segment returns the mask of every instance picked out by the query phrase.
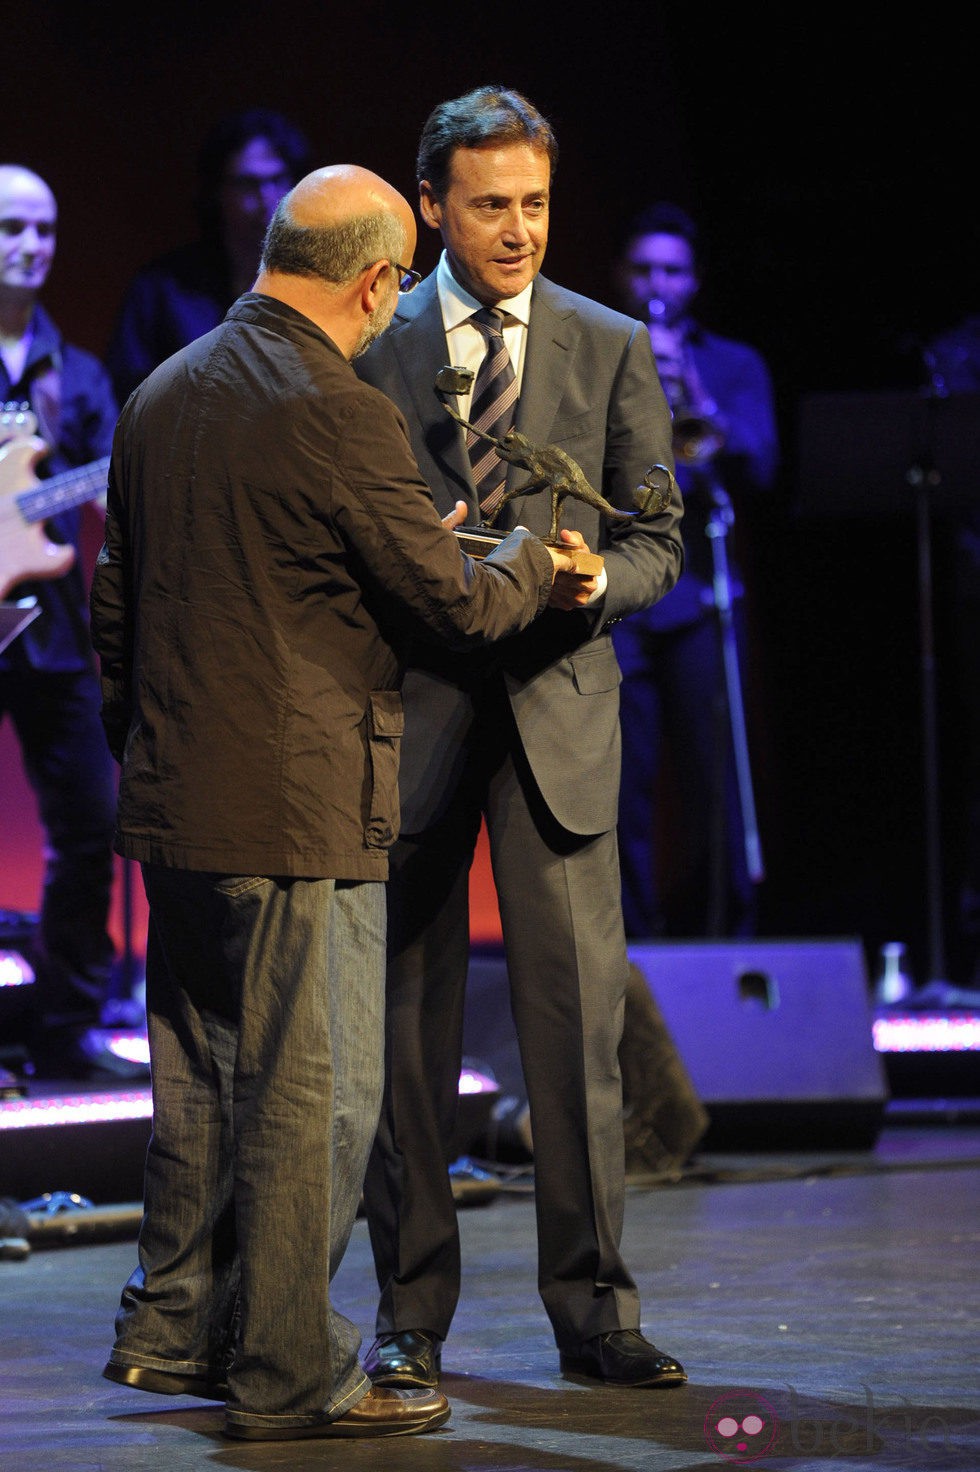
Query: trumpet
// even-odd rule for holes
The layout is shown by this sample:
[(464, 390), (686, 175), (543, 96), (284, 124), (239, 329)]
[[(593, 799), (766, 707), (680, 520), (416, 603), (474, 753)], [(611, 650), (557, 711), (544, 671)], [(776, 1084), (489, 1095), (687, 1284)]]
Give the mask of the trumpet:
[(675, 463), (696, 466), (706, 465), (724, 447), (725, 437), (715, 421), (707, 415), (694, 413), (685, 404), (673, 408), (672, 443)]
[(666, 305), (660, 298), (652, 298), (648, 305), (649, 326), (658, 329), (657, 336), (661, 342), (670, 334), (669, 346), (658, 354), (655, 349), (659, 376), (672, 414), (672, 447), (676, 463), (695, 467), (707, 464), (724, 447), (725, 435), (717, 419), (717, 405), (704, 394), (690, 350), (682, 334), (671, 332), (665, 321)]

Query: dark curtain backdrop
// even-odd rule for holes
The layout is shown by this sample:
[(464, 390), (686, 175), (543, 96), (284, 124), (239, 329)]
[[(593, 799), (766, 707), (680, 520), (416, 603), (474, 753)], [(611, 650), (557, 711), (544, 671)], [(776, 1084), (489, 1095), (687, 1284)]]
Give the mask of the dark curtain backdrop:
[[(702, 221), (710, 262), (700, 313), (715, 329), (751, 341), (765, 353), (776, 378), (785, 454), (783, 481), (770, 506), (741, 520), (735, 534), (748, 569), (752, 647), (745, 679), (767, 879), (761, 892), (765, 934), (861, 934), (871, 955), (884, 939), (906, 939), (921, 974), (926, 965), (915, 527), (905, 486), (874, 488), (873, 514), (837, 502), (833, 483), (800, 514), (798, 418), (801, 395), (918, 385), (918, 343), (971, 308), (977, 311), (977, 212), (965, 156), (974, 107), (967, 38), (927, 14), (899, 24), (857, 7), (708, 7), (647, 2), (595, 5), (573, 19), (570, 5), (253, 3), (89, 5), (41, 0), (6, 23), (2, 154), (36, 169), (54, 188), (61, 210), (59, 252), (45, 301), (70, 337), (101, 353), (123, 288), (138, 264), (191, 234), (195, 154), (204, 132), (225, 111), (255, 103), (287, 111), (309, 132), (319, 162), (355, 161), (379, 170), (414, 200), (414, 151), (421, 123), (436, 101), (488, 81), (524, 89), (556, 123), (561, 149), (546, 273), (583, 292), (610, 301), (610, 258), (624, 221), (657, 196), (677, 199)], [(957, 803), (955, 740), (943, 773), (946, 802)], [(425, 270), (435, 261), (435, 241), (425, 233), (415, 263)]]

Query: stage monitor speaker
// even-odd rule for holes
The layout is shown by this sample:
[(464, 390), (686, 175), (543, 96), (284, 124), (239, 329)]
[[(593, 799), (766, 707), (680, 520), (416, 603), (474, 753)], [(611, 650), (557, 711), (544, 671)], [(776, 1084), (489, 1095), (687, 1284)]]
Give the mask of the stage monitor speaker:
[(878, 1139), (887, 1099), (886, 1074), (873, 1042), (873, 1017), (865, 959), (859, 939), (783, 940), (656, 942), (630, 945), (630, 960), (644, 975), (711, 1121), (701, 1147), (706, 1150), (867, 1149)]
[[(676, 1173), (687, 1161), (708, 1129), (708, 1117), (654, 997), (637, 967), (631, 964), (626, 993), (624, 1036), (619, 1054), (623, 1081), (626, 1164), (628, 1174)], [(471, 1148), (489, 1158), (517, 1162), (533, 1159), (533, 1145), (522, 1066), (510, 1006), (506, 961), (501, 953), (472, 953), (470, 960), (464, 1018), (464, 1050), (474, 1066), (488, 1068), (502, 1091), (492, 1110), (492, 1132), (472, 1141)]]

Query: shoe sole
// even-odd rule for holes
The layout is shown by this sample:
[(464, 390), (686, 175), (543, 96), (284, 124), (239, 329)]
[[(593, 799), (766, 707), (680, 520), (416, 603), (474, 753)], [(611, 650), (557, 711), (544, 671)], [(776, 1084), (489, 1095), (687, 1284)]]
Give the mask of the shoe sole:
[(103, 1377), (117, 1384), (157, 1394), (170, 1395), (186, 1395), (218, 1402), (227, 1399), (227, 1387), (209, 1382), (199, 1377), (183, 1376), (176, 1373), (157, 1371), (143, 1367), (118, 1365), (109, 1361), (102, 1371)]
[(231, 1438), (254, 1441), (269, 1441), (307, 1439), (363, 1439), (415, 1434), (434, 1430), (446, 1423), (451, 1416), (451, 1407), (433, 1414), (421, 1422), (407, 1425), (390, 1425), (366, 1423), (362, 1426), (342, 1426), (340, 1421), (277, 1429), (262, 1428), (225, 1424), (224, 1435)]
[(667, 1372), (657, 1376), (649, 1376), (632, 1380), (622, 1379), (613, 1379), (597, 1374), (594, 1368), (587, 1362), (574, 1360), (562, 1357), (560, 1361), (560, 1368), (563, 1373), (576, 1375), (597, 1383), (625, 1388), (676, 1388), (689, 1382), (686, 1372)]

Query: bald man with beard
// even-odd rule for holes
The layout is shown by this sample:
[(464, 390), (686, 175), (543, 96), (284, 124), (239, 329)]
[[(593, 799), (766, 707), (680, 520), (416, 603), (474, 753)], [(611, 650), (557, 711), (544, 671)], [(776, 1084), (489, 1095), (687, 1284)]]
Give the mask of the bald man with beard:
[(146, 986), (154, 1104), (137, 1266), (124, 1288), (106, 1378), (139, 1389), (226, 1401), (225, 1433), (246, 1440), (386, 1436), (434, 1430), (451, 1414), (440, 1392), (372, 1387), (358, 1362), (359, 1332), (330, 1303), (330, 1285), (351, 1233), (380, 1104), (383, 1062), (385, 893), (389, 848), (398, 831), (397, 768), (402, 719), (396, 639), (407, 620), (459, 650), (523, 629), (549, 601), (555, 569), (570, 570), (571, 560), (518, 529), (482, 564), (463, 557), (418, 471), (403, 418), (386, 397), (357, 378), (350, 361), (389, 324), (400, 291), (411, 289), (416, 230), (411, 207), (383, 178), (343, 164), (308, 174), (280, 203), (268, 228), (259, 276), (218, 327), (159, 366), (126, 403), (110, 465), (106, 538), (92, 589), (93, 636), (102, 666), (104, 727), (121, 766), (117, 850), (141, 863), (150, 911)]

